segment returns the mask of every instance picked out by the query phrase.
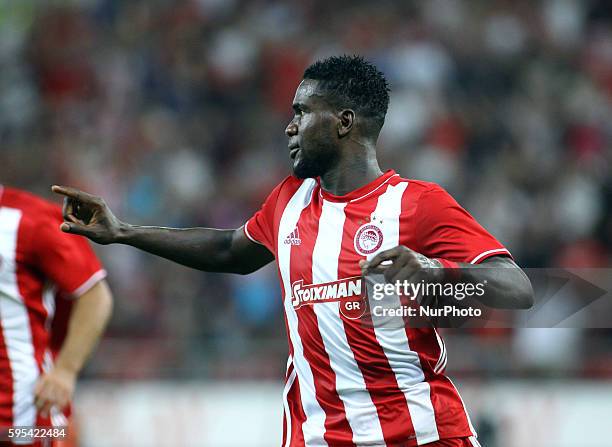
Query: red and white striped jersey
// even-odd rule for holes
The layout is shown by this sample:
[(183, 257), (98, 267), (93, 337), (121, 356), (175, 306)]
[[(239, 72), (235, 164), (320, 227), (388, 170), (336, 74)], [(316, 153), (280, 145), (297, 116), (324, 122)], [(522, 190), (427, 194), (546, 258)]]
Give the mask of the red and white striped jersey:
[(63, 218), (59, 207), (29, 193), (0, 186), (0, 427), (43, 425), (67, 425), (63, 414), (52, 408), (50, 421), (37, 415), (33, 393), (34, 385), (41, 374), (52, 367), (53, 353), (50, 345), (51, 329), (56, 309), (70, 309), (55, 298), (61, 295), (67, 297), (78, 297), (107, 275), (84, 237), (63, 234), (59, 228)]
[(276, 257), (282, 287), (289, 352), (284, 398), (285, 422), (283, 446), (416, 446), (442, 439), (475, 435), (462, 401), (455, 387), (445, 375), (446, 353), (442, 340), (434, 329), (394, 328), (363, 325), (343, 308), (341, 300), (359, 294), (360, 260), (372, 258), (375, 254), (401, 244), (427, 256), (461, 262), (477, 263), (493, 255), (509, 255), (508, 251), (473, 219), (446, 191), (433, 183), (403, 179), (393, 171), (388, 171), (375, 181), (344, 196), (335, 196), (323, 190), (317, 180), (288, 177), (272, 191), (260, 210), (245, 224), (244, 231), (252, 241), (265, 245)]

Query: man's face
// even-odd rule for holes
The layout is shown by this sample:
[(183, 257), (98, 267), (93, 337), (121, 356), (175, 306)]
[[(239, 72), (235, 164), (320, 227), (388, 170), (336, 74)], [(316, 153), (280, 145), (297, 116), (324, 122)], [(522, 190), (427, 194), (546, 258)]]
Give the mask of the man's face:
[(293, 103), (294, 117), (287, 127), (285, 132), (289, 138), (288, 146), (290, 151), (290, 156), (293, 160), (293, 172), (299, 178), (311, 178), (323, 175), (335, 166), (339, 157), (339, 149), (337, 127), (337, 119), (332, 109), (317, 90), (317, 81), (309, 80), (303, 80), (297, 89)]

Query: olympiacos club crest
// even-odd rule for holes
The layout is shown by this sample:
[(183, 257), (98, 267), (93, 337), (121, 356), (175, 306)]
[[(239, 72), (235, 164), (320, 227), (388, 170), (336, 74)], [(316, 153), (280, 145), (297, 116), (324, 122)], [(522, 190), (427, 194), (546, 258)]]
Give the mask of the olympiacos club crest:
[(356, 251), (361, 255), (366, 256), (375, 252), (382, 246), (383, 240), (383, 234), (380, 228), (374, 224), (370, 223), (367, 223), (358, 228), (354, 238), (354, 246)]

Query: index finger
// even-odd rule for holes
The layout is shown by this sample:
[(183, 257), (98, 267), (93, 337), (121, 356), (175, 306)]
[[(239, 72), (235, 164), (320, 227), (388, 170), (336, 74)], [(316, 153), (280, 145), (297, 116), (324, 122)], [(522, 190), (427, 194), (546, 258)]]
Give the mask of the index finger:
[(60, 194), (70, 198), (75, 199), (82, 202), (90, 203), (96, 201), (97, 197), (88, 193), (72, 187), (56, 185), (53, 185), (51, 189), (55, 193)]

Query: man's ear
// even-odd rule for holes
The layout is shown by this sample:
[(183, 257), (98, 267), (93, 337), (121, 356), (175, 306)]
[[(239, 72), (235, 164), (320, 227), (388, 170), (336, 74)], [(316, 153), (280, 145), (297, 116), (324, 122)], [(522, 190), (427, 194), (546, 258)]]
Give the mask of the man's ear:
[(355, 112), (350, 109), (346, 109), (339, 112), (338, 116), (339, 120), (338, 125), (338, 136), (341, 138), (346, 136), (351, 130), (354, 124), (355, 118)]

